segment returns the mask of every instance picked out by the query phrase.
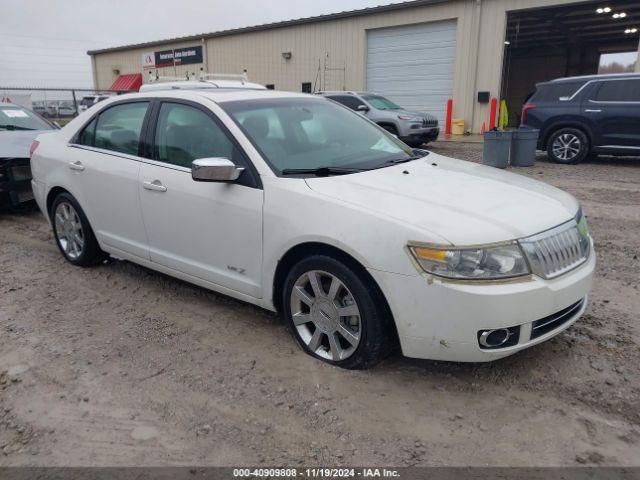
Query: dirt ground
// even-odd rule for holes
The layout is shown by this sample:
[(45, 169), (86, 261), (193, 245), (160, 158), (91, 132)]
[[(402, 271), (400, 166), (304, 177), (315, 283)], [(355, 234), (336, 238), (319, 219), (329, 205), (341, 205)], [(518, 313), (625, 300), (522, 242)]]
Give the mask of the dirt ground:
[[(0, 465), (272, 465), (369, 465), (398, 466), (421, 465), (640, 465), (640, 291), (640, 159), (602, 159), (575, 166), (551, 165), (543, 155), (535, 167), (517, 171), (570, 191), (583, 203), (599, 256), (596, 281), (585, 316), (555, 339), (506, 359), (488, 364), (460, 364), (406, 359), (396, 355), (371, 371), (347, 371), (325, 365), (303, 354), (277, 316), (125, 262), (114, 262), (92, 269), (79, 269), (65, 262), (55, 247), (48, 225), (37, 211), (0, 215)], [(481, 159), (481, 145), (438, 143), (431, 149), (446, 155), (473, 160)]]

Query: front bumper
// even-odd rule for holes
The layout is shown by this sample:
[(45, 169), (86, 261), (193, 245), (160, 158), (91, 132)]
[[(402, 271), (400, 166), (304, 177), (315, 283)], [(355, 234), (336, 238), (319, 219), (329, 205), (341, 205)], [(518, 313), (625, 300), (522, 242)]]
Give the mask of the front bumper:
[(30, 185), (31, 179), (30, 160), (27, 158), (12, 158), (8, 159), (0, 160), (0, 207), (11, 207), (16, 206), (34, 199)]
[(399, 138), (406, 142), (415, 142), (422, 141), (423, 143), (427, 143), (436, 140), (439, 134), (439, 127), (431, 127), (429, 128), (409, 129)]
[[(586, 307), (586, 298), (591, 287), (596, 258), (592, 248), (590, 258), (578, 268), (553, 280), (545, 280), (536, 276), (517, 282), (479, 284), (448, 282), (432, 277), (400, 275), (376, 270), (369, 270), (384, 292), (394, 317), (403, 354), (409, 357), (462, 362), (484, 362), (504, 357), (553, 337), (574, 323), (582, 314)], [(478, 341), (478, 331), (488, 329), (511, 328), (519, 325), (520, 334), (517, 344), (504, 348), (486, 350), (481, 348)], [(538, 336), (532, 335), (533, 322), (549, 317), (582, 300), (585, 301), (556, 327)]]

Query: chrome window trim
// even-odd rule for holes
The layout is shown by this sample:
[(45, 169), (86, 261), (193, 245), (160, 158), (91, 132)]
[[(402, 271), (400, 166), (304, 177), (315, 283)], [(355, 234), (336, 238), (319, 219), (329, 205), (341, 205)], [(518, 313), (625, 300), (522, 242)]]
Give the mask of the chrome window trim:
[(157, 166), (191, 174), (191, 168), (183, 167), (162, 162), (133, 155), (95, 147), (72, 143), (68, 143), (67, 146), (71, 148), (76, 148), (93, 152), (126, 159), (141, 163)]

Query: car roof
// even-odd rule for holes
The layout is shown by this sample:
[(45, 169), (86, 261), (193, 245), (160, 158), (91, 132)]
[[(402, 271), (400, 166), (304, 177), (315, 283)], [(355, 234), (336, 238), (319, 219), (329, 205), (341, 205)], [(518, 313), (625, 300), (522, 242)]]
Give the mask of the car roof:
[(140, 87), (141, 92), (165, 90), (204, 90), (222, 88), (253, 89), (265, 90), (267, 88), (262, 85), (245, 81), (219, 79), (214, 80), (189, 80), (151, 83), (145, 84)]
[(613, 79), (640, 78), (640, 73), (617, 73), (613, 74), (602, 74), (592, 75), (576, 76), (559, 78), (555, 79), (545, 82), (539, 83), (542, 85), (551, 83), (574, 82), (579, 81), (602, 80)]
[(9, 102), (0, 102), (0, 108), (5, 107), (26, 108), (20, 105)]
[[(121, 95), (113, 98), (121, 100), (124, 99), (149, 98), (166, 98), (189, 99), (198, 101), (204, 98), (208, 99), (216, 103), (222, 103), (236, 101), (283, 98), (317, 98), (310, 94), (272, 90), (264, 89), (264, 90), (240, 88), (211, 88), (213, 89), (163, 90), (151, 91)], [(111, 103), (108, 99), (107, 102)]]
[(317, 92), (317, 94), (322, 95), (380, 95), (376, 93), (368, 91), (319, 91), (321, 92)]

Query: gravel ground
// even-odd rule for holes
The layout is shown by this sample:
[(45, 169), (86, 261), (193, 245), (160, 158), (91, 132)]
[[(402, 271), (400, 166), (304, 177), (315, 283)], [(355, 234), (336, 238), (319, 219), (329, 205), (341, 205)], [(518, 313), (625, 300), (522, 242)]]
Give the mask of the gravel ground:
[[(114, 262), (92, 269), (78, 269), (66, 263), (56, 249), (48, 226), (37, 211), (0, 215), (0, 465), (383, 465), (637, 465), (640, 448), (640, 350), (639, 345), (640, 159), (602, 159), (575, 166), (551, 165), (543, 155), (535, 167), (517, 171), (570, 191), (582, 201), (599, 254), (597, 276), (586, 314), (578, 323), (551, 341), (491, 364), (460, 364), (406, 359), (396, 355), (369, 372), (344, 371), (318, 362), (301, 353), (277, 316), (125, 262)], [(478, 161), (481, 157), (481, 144), (436, 143), (432, 149), (442, 154)]]

